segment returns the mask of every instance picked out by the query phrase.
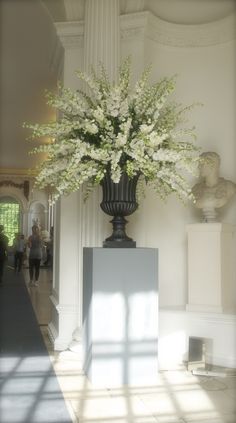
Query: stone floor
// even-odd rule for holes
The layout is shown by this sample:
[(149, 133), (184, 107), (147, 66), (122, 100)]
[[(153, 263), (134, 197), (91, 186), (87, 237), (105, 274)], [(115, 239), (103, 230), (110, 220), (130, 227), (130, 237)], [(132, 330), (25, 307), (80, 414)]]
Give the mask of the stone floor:
[[(195, 376), (184, 367), (179, 369), (159, 372), (156, 385), (148, 387), (132, 387), (126, 386), (112, 389), (98, 388), (94, 387), (84, 375), (81, 369), (81, 360), (79, 354), (68, 350), (61, 352), (54, 352), (47, 334), (47, 325), (50, 320), (50, 304), (49, 297), (52, 287), (52, 274), (46, 269), (41, 269), (39, 287), (30, 287), (29, 290), (33, 305), (57, 376), (68, 407), (75, 423), (202, 423), (236, 423), (236, 370), (228, 369), (216, 369), (222, 372), (222, 377)], [(25, 279), (28, 280), (28, 272), (25, 268)]]

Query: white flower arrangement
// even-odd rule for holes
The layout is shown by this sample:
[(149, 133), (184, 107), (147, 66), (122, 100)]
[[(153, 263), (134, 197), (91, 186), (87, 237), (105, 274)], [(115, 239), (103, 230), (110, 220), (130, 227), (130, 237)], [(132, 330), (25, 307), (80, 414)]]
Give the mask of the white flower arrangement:
[(33, 149), (31, 153), (47, 152), (47, 158), (37, 168), (36, 185), (40, 188), (49, 187), (53, 193), (53, 200), (57, 199), (61, 195), (66, 195), (77, 190), (84, 184), (91, 187), (99, 185), (106, 172), (110, 172), (113, 182), (118, 183), (124, 171), (131, 178), (139, 173), (147, 183), (152, 185), (161, 198), (165, 198), (174, 191), (181, 199), (191, 198), (192, 195), (185, 176), (186, 172), (194, 171), (199, 156), (195, 153), (199, 150), (192, 141), (195, 139), (194, 128), (180, 128), (180, 124), (184, 122), (185, 113), (193, 106), (184, 107), (173, 102), (167, 102), (167, 98), (175, 90), (175, 78), (165, 78), (154, 84), (149, 84), (150, 67), (146, 69), (137, 83), (130, 90), (131, 80), (130, 61), (128, 57), (120, 66), (118, 85), (112, 85), (102, 65), (98, 75), (92, 70), (91, 76), (78, 71), (77, 76), (89, 86), (90, 95), (79, 90), (73, 93), (69, 88), (59, 85), (57, 94), (47, 93), (47, 104), (53, 107), (59, 112), (57, 121), (44, 124), (25, 124), (32, 132), (31, 138), (47, 137), (50, 141), (46, 144), (42, 142), (39, 146)]

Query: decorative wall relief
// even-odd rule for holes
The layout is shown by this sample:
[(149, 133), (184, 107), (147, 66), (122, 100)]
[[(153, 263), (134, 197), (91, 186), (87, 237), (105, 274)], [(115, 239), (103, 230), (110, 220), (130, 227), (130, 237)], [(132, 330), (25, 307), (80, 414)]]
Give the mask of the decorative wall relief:
[(24, 195), (28, 202), (29, 198), (29, 182), (30, 181), (26, 180), (21, 183), (17, 183), (11, 180), (3, 180), (1, 181), (0, 182), (0, 188), (1, 186), (5, 186), (9, 187), (9, 186), (23, 190)]

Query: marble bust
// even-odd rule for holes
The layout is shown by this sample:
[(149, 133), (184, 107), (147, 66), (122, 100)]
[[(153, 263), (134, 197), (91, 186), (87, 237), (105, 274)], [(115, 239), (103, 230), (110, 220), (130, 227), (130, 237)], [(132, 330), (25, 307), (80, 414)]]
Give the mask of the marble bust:
[(200, 159), (199, 171), (200, 181), (192, 187), (192, 192), (195, 198), (195, 207), (202, 210), (203, 216), (203, 221), (208, 222), (215, 222), (216, 220), (217, 213), (216, 209), (224, 206), (236, 192), (236, 184), (219, 176), (220, 158), (218, 154), (214, 152), (206, 152), (201, 154)]

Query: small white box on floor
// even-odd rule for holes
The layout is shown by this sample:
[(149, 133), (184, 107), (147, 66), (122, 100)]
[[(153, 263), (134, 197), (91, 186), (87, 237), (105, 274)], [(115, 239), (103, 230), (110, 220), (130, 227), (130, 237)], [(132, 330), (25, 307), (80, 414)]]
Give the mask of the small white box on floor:
[(90, 381), (95, 385), (110, 387), (126, 385), (152, 385), (157, 382), (158, 362), (157, 350), (158, 332), (158, 301), (157, 250), (146, 248), (84, 248), (84, 274), (83, 297), (83, 368)]
[(223, 223), (202, 223), (200, 224), (192, 224), (187, 226), (188, 236), (188, 303), (186, 309), (190, 311), (223, 312), (232, 312), (236, 310), (235, 285), (235, 272), (233, 271), (234, 255), (234, 236), (235, 226)]

